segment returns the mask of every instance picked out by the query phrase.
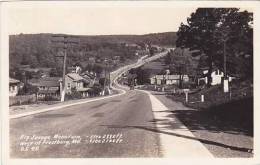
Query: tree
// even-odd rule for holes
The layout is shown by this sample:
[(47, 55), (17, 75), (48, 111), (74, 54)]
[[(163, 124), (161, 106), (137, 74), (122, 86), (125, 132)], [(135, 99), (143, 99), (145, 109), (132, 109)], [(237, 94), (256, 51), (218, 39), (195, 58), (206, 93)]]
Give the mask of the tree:
[[(215, 60), (216, 65), (221, 68), (224, 68), (227, 74), (239, 74), (243, 78), (252, 79), (253, 75), (253, 31), (252, 24), (253, 18), (253, 14), (246, 11), (239, 12), (239, 9), (219, 9), (216, 14), (222, 15), (220, 17), (220, 22), (216, 28), (215, 32), (216, 36), (216, 41), (220, 50), (215, 52), (217, 58)], [(222, 61), (223, 55), (226, 56), (226, 66), (223, 66), (224, 63)], [(218, 14), (220, 13), (225, 13), (223, 14)]]
[(109, 79), (104, 77), (99, 79), (99, 84), (102, 86), (110, 84), (109, 83)]
[(170, 63), (170, 71), (175, 73), (179, 75), (179, 88), (183, 88), (183, 81), (184, 75), (193, 75), (194, 73), (195, 68), (194, 67), (192, 64), (192, 63), (196, 62), (190, 54), (191, 54), (190, 52), (184, 49), (176, 48), (176, 49), (168, 55), (171, 57), (167, 57), (165, 58), (171, 60), (166, 63)]
[(141, 68), (143, 67), (139, 67), (137, 68), (136, 68), (129, 70), (128, 79), (128, 84), (135, 84), (136, 86), (136, 83), (141, 85), (145, 84), (150, 83), (150, 74), (151, 74), (149, 70), (147, 69)]
[(52, 68), (50, 71), (50, 77), (61, 77), (62, 76), (62, 72), (60, 71), (59, 73), (58, 70), (56, 68)]
[[(197, 56), (203, 56), (207, 63), (208, 68), (208, 86), (211, 82), (211, 73), (214, 65), (224, 70), (224, 66), (223, 57), (227, 54), (227, 65), (241, 61), (236, 58), (239, 56), (248, 57), (245, 61), (248, 67), (247, 72), (252, 72), (252, 66), (250, 69), (250, 64), (252, 64), (253, 49), (252, 38), (252, 28), (249, 23), (252, 23), (252, 14), (245, 11), (241, 12), (236, 8), (198, 8), (187, 20), (187, 24), (181, 24), (177, 33), (176, 47), (183, 47), (188, 48), (191, 50), (199, 50), (192, 55)], [(241, 67), (234, 65), (228, 67), (230, 72), (235, 69)]]
[(170, 65), (172, 61), (172, 56), (170, 52), (168, 52), (164, 59), (164, 63), (167, 65)]
[(213, 54), (215, 46), (213, 31), (215, 30), (215, 25), (216, 25), (218, 21), (218, 16), (217, 18), (214, 14), (214, 8), (200, 8), (196, 10), (196, 12), (191, 14), (191, 15), (188, 19), (187, 17), (187, 22), (188, 24), (186, 25), (182, 23), (177, 33), (177, 37), (176, 46), (179, 47), (185, 47), (190, 49), (191, 50), (199, 50), (200, 55), (201, 54), (206, 54), (207, 58), (207, 62), (209, 69), (208, 78), (209, 82), (208, 85), (210, 85), (211, 79), (210, 73), (212, 72)]

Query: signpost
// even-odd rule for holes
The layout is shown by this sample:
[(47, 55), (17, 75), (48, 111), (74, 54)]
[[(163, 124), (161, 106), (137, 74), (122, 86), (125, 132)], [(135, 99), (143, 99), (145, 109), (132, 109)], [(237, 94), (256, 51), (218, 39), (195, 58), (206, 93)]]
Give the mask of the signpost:
[(185, 94), (185, 101), (188, 102), (188, 92), (191, 90), (187, 89), (183, 89), (183, 91)]

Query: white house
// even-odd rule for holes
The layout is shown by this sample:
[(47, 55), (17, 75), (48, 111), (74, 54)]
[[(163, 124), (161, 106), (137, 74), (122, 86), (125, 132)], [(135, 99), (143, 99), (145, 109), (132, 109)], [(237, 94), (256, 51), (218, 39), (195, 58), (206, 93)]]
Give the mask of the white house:
[[(212, 80), (211, 85), (217, 85), (222, 83), (222, 80), (224, 76), (224, 73), (218, 69), (214, 71), (211, 74), (211, 78)], [(208, 70), (204, 70), (203, 73), (203, 77), (198, 79), (198, 85), (202, 84), (200, 83), (203, 82), (206, 84), (208, 83), (208, 77), (206, 75), (208, 72)], [(235, 78), (233, 77), (228, 76), (229, 82), (230, 82)]]
[(87, 91), (89, 90), (89, 88), (85, 88), (84, 86), (84, 82), (85, 84), (87, 80), (83, 77), (76, 73), (70, 73), (65, 76), (65, 83), (66, 93), (71, 93), (73, 88), (77, 91), (81, 93), (84, 97), (89, 94), (88, 93)]
[(19, 86), (20, 81), (12, 78), (9, 78), (9, 96), (16, 96), (18, 93), (19, 89), (18, 84)]
[[(179, 84), (180, 76), (181, 75), (156, 75), (150, 78), (150, 84), (155, 85), (159, 85), (164, 84), (168, 85), (177, 84), (175, 85)], [(188, 82), (189, 80), (189, 79), (188, 75), (183, 75), (183, 82)]]

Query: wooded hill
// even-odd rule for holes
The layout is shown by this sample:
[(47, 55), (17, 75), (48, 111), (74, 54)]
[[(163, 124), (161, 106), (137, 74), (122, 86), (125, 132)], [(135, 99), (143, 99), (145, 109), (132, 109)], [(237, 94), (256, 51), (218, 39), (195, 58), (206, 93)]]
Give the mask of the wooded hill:
[[(76, 63), (79, 63), (84, 65), (89, 62), (89, 57), (99, 58), (103, 58), (105, 57), (110, 59), (114, 56), (120, 56), (122, 62), (128, 59), (136, 58), (135, 55), (136, 48), (126, 48), (126, 44), (137, 44), (143, 46), (146, 44), (169, 46), (175, 46), (176, 34), (175, 32), (167, 32), (165, 33), (158, 33), (142, 35), (109, 35), (87, 36), (71, 36), (71, 40), (77, 41), (79, 43), (70, 45), (67, 50), (68, 54), (68, 65), (72, 65)], [(10, 35), (9, 38), (10, 52), (9, 56), (10, 60), (10, 68), (13, 68), (21, 64), (25, 65), (29, 64), (33, 67), (53, 67), (62, 66), (62, 58), (56, 57), (58, 54), (62, 53), (62, 49), (63, 45), (59, 44), (53, 42), (54, 38), (54, 34), (21, 34), (17, 35)]]

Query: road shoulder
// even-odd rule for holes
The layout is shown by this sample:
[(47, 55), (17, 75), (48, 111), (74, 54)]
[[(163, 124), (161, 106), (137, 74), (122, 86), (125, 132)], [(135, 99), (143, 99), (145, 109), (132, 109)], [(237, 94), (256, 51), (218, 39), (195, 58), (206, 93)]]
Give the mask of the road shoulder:
[(195, 157), (200, 158), (198, 157), (209, 158), (213, 158), (213, 156), (205, 147), (200, 141), (196, 139), (196, 138), (186, 126), (179, 120), (175, 117), (171, 116), (172, 112), (171, 113), (171, 109), (167, 108), (164, 104), (148, 91), (142, 91), (149, 95), (150, 100), (152, 105), (152, 110), (154, 115), (154, 119), (160, 138), (162, 147), (163, 157), (169, 157), (173, 158), (184, 157)]

